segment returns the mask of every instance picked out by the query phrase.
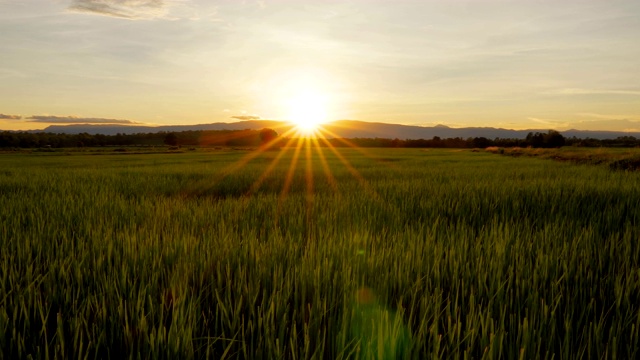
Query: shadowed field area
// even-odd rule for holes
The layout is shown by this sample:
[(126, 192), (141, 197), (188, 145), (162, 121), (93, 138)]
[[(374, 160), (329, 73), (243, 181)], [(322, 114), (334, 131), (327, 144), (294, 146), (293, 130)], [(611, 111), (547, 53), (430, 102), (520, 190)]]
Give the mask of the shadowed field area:
[(310, 147), (254, 154), (246, 150), (190, 151), (184, 153), (115, 155), (0, 154), (0, 359), (54, 356), (73, 358), (246, 358), (251, 359), (394, 358), (634, 358), (639, 356), (640, 298), (640, 173), (536, 158), (499, 156), (486, 152), (397, 149), (318, 149)]
[(496, 153), (517, 157), (521, 156), (534, 157), (559, 161), (566, 161), (578, 164), (599, 165), (606, 165), (612, 170), (635, 171), (640, 170), (640, 148), (587, 148), (567, 147), (547, 149), (539, 148), (521, 148), (517, 147), (511, 148), (500, 148), (495, 146), (486, 148), (487, 152)]

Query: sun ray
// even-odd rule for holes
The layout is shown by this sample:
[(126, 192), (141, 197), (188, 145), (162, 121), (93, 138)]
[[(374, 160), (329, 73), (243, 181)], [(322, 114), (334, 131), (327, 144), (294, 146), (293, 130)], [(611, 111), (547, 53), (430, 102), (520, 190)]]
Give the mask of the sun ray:
[(356, 180), (360, 183), (363, 188), (365, 192), (369, 194), (373, 200), (380, 204), (388, 210), (400, 216), (400, 211), (399, 207), (394, 205), (390, 202), (384, 200), (382, 197), (358, 171), (351, 164), (338, 150), (338, 149), (331, 144), (321, 132), (319, 138), (336, 156), (348, 170)]
[(305, 142), (306, 172), (306, 194), (305, 199), (306, 209), (306, 220), (307, 238), (310, 238), (311, 226), (313, 222), (313, 214), (314, 192), (313, 169), (312, 158), (311, 143), (311, 139), (306, 137)]
[(283, 186), (279, 199), (281, 201), (285, 199), (290, 189), (293, 179), (302, 145), (302, 139), (298, 137), (298, 142), (295, 148), (293, 156)]
[(337, 191), (337, 182), (330, 169), (323, 151), (317, 137), (311, 138), (315, 145), (316, 151), (319, 157), (323, 171), (326, 177), (329, 184), (334, 191)]
[[(332, 144), (327, 139), (324, 133), (333, 134), (320, 126), (318, 129), (318, 138), (324, 142), (329, 149), (333, 152), (361, 184), (367, 193), (368, 192), (374, 200), (381, 203), (388, 210), (398, 214), (400, 213), (400, 209), (391, 203), (384, 200), (371, 186), (364, 178)], [(357, 150), (368, 158), (377, 162), (381, 162), (379, 158), (371, 156), (365, 152), (361, 151), (362, 149), (354, 144), (345, 140), (344, 143)], [(393, 169), (398, 169), (392, 164), (382, 163)]]
[(313, 196), (313, 175), (311, 146), (311, 142), (308, 138), (303, 142), (305, 143), (306, 173), (307, 192), (307, 196)]
[(286, 145), (279, 150), (277, 155), (271, 162), (267, 168), (260, 176), (252, 185), (248, 191), (246, 195), (249, 196), (256, 192), (260, 187), (264, 181), (277, 165), (282, 157), (286, 152), (286, 148), (288, 148), (291, 143), (295, 141), (294, 139), (288, 139)]
[(351, 174), (363, 187), (365, 191), (371, 194), (375, 201), (382, 201), (381, 197), (378, 194), (369, 184), (366, 180), (336, 148), (323, 136), (318, 138), (326, 144), (329, 149), (333, 152), (340, 161), (347, 169)]
[[(263, 152), (268, 150), (275, 146), (281, 140), (278, 138), (274, 138), (263, 146), (256, 150), (251, 152), (239, 160), (223, 169), (221, 172), (224, 177), (236, 171), (244, 166)], [(295, 129), (291, 128), (281, 135), (279, 137), (286, 137), (295, 133)]]
[(375, 161), (391, 169), (398, 170), (398, 167), (394, 164), (389, 164), (391, 163), (381, 161), (381, 159), (375, 156), (371, 155), (371, 153), (349, 141), (346, 139), (342, 138), (338, 135), (331, 131), (321, 126), (318, 126), (317, 130), (319, 134), (320, 133), (325, 133), (336, 139), (338, 141), (356, 150), (366, 157)]
[[(295, 128), (290, 128), (278, 137), (273, 139), (259, 148), (250, 152), (238, 160), (225, 167), (219, 172), (215, 174), (210, 178), (196, 185), (193, 189), (183, 192), (184, 197), (199, 196), (205, 194), (226, 178), (246, 165), (254, 159), (275, 146), (281, 141), (281, 138), (285, 138), (295, 133)], [(251, 187), (249, 191), (253, 190)]]
[[(314, 229), (313, 212), (315, 200), (314, 157), (313, 147), (315, 147), (319, 162), (330, 186), (339, 196), (337, 182), (324, 152), (324, 146), (330, 151), (356, 180), (373, 201), (394, 212), (399, 212), (399, 208), (388, 203), (382, 197), (352, 164), (339, 149), (328, 140), (327, 135), (336, 136), (332, 132), (320, 126), (305, 133), (301, 133), (296, 127), (292, 127), (287, 130), (278, 138), (274, 139), (257, 149), (247, 154), (237, 161), (223, 169), (214, 179), (200, 189), (199, 194), (204, 193), (228, 176), (245, 166), (254, 159), (275, 146), (281, 144), (279, 151), (264, 170), (250, 186), (242, 198), (245, 200), (258, 191), (265, 181), (291, 149), (293, 152), (277, 202), (276, 213), (273, 226), (278, 227), (283, 204), (291, 190), (299, 162), (304, 159), (305, 163), (304, 176), (304, 199), (305, 211), (304, 224), (308, 240), (312, 238)], [(376, 161), (380, 161), (349, 141), (338, 138), (341, 142), (363, 154), (368, 158)], [(287, 139), (283, 146), (283, 139)]]

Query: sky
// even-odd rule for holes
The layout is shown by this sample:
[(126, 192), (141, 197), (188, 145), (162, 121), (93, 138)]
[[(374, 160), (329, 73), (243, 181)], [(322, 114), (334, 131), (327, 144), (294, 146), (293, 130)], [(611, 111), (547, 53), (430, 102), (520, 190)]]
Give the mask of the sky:
[(246, 118), (281, 119), (304, 116), (321, 117), (325, 121), (344, 119), (426, 126), (443, 125), (454, 127), (474, 126), (528, 129), (640, 131), (640, 0), (573, 0), (394, 0), (296, 0), (0, 0), (0, 130), (41, 129), (49, 125), (83, 123), (168, 125), (239, 121)]

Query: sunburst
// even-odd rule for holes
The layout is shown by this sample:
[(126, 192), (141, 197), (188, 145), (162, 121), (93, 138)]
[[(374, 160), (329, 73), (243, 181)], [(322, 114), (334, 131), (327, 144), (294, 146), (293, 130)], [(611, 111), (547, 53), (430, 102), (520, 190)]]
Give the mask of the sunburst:
[(327, 108), (328, 106), (326, 97), (317, 91), (305, 90), (290, 98), (289, 103), (289, 111), (288, 119), (296, 128), (299, 133), (303, 135), (308, 135), (313, 134), (317, 131), (319, 126), (327, 121)]

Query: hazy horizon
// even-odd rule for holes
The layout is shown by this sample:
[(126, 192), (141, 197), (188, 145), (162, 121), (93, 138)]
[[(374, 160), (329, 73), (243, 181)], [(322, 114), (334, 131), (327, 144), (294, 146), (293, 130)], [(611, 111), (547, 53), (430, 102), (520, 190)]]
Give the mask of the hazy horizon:
[(640, 131), (640, 74), (637, 70), (640, 4), (636, 1), (612, 1), (594, 0), (565, 2), (516, 0), (438, 1), (329, 1), (77, 0), (0, 0), (0, 44), (4, 50), (0, 65), (0, 130), (42, 129), (54, 124), (186, 125), (238, 121), (242, 118), (287, 119), (309, 116), (328, 121), (340, 119), (419, 126), (490, 127), (519, 130), (528, 129)]

